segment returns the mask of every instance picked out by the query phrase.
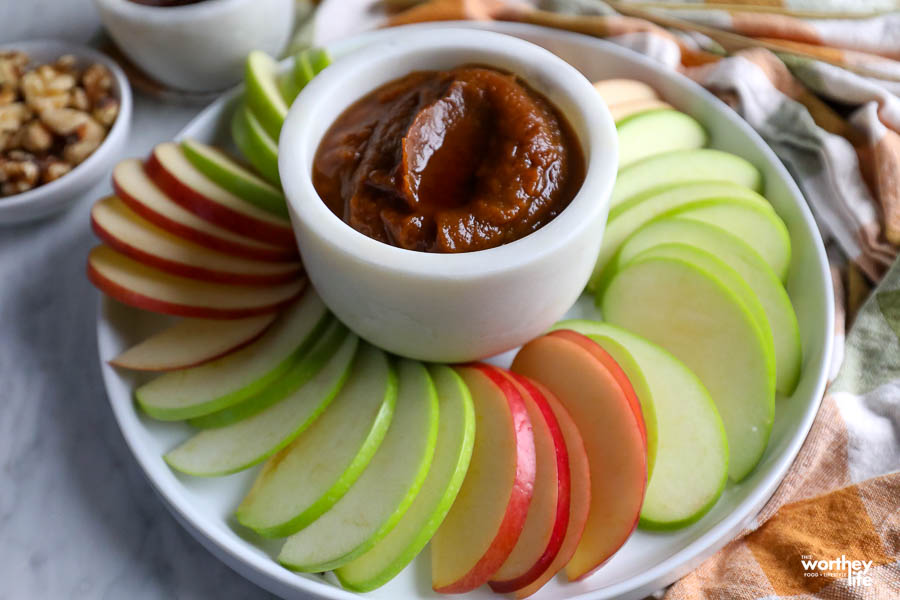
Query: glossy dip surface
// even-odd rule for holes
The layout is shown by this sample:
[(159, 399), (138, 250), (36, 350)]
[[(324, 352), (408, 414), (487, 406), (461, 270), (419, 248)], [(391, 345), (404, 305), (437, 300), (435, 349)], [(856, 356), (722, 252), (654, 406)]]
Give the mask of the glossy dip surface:
[(490, 248), (520, 239), (549, 222), (570, 203), (584, 181), (585, 165), (579, 142), (563, 115), (543, 96), (514, 75), (482, 66), (464, 66), (449, 70), (415, 72), (379, 87), (349, 107), (328, 130), (319, 146), (313, 166), (313, 183), (318, 193), (331, 210), (353, 228), (374, 239), (406, 249), (433, 252), (466, 252)]

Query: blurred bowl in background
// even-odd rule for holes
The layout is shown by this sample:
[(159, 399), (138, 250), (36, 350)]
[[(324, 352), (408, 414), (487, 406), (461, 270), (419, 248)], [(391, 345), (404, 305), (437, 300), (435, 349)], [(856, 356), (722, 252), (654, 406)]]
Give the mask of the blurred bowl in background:
[(196, 92), (224, 90), (242, 79), (245, 56), (252, 50), (258, 49), (277, 56), (287, 44), (294, 27), (295, 0), (208, 0), (180, 6), (164, 7), (140, 4), (130, 0), (94, 0), (103, 23), (120, 50), (135, 64), (163, 84), (181, 90)]

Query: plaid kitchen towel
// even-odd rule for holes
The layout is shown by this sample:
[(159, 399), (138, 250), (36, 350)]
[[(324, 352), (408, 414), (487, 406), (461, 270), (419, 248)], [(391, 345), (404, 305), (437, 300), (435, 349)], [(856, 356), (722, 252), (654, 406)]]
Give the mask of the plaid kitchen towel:
[(666, 592), (665, 600), (791, 598), (900, 599), (900, 261), (895, 261), (900, 240), (900, 3), (893, 0), (836, 0), (817, 2), (798, 0), (730, 0), (727, 5), (704, 2), (602, 2), (598, 0), (429, 0), (384, 0), (395, 9), (388, 24), (461, 19), (493, 19), (526, 22), (598, 36), (653, 57), (699, 82), (734, 108), (766, 140), (798, 181), (829, 247), (836, 301), (834, 378), (804, 447), (780, 487), (750, 528)]

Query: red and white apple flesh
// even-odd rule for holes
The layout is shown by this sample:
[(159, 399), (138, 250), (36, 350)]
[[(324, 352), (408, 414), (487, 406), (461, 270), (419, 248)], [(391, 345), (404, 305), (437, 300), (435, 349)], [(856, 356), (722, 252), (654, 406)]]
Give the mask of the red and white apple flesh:
[(180, 146), (169, 141), (156, 146), (144, 166), (151, 179), (174, 201), (195, 214), (229, 231), (278, 246), (295, 248), (296, 241), (289, 221), (244, 200), (209, 179), (188, 160)]
[(161, 420), (182, 420), (212, 413), (230, 407), (258, 394), (284, 376), (309, 348), (309, 344), (320, 332), (320, 324), (329, 318), (327, 310), (316, 294), (310, 290), (297, 302), (287, 309), (262, 337), (255, 342), (238, 351), (211, 362), (190, 369), (164, 374), (137, 388), (135, 397), (139, 405), (148, 415)]
[(530, 584), (548, 568), (560, 550), (568, 525), (570, 509), (570, 479), (568, 451), (560, 426), (547, 400), (529, 379), (502, 369), (494, 369), (512, 382), (525, 402), (531, 423), (534, 437), (536, 462), (536, 473), (533, 496), (524, 527), (517, 543), (509, 557), (492, 577), (489, 583), (492, 590), (498, 593), (508, 593)]
[(533, 380), (529, 380), (533, 386), (539, 390), (550, 406), (559, 425), (565, 441), (569, 459), (570, 483), (570, 496), (569, 519), (561, 547), (552, 562), (535, 580), (511, 593), (515, 598), (522, 599), (532, 595), (540, 589), (568, 564), (580, 543), (590, 511), (591, 503), (591, 478), (589, 460), (581, 434), (573, 418), (559, 400), (545, 387)]
[(176, 275), (200, 280), (227, 284), (260, 285), (280, 284), (294, 280), (301, 274), (301, 264), (297, 262), (269, 262), (236, 257), (206, 248), (195, 244), (168, 232), (141, 217), (117, 197), (111, 196), (94, 203), (91, 213), (92, 228), (98, 237), (112, 248), (146, 265)]
[(516, 544), (524, 526), (532, 497), (536, 471), (534, 438), (525, 402), (514, 385), (490, 366), (475, 365), (458, 368), (458, 372), (472, 394), (476, 416), (476, 436), (468, 473), (453, 506), (431, 542), (433, 590), (443, 593), (464, 593), (475, 589), (486, 583), (508, 558)]
[(100, 245), (91, 250), (88, 258), (87, 271), (88, 278), (100, 291), (121, 302), (144, 310), (177, 316), (216, 319), (237, 319), (276, 311), (290, 303), (301, 294), (306, 285), (305, 279), (301, 278), (287, 283), (270, 286), (240, 286), (206, 282), (170, 274), (142, 264), (104, 245)]
[(124, 351), (108, 362), (113, 366), (141, 371), (174, 371), (200, 365), (238, 350), (261, 336), (277, 317), (276, 312), (247, 318), (224, 321), (207, 319), (183, 319)]
[(145, 219), (165, 230), (188, 241), (235, 256), (268, 261), (295, 261), (298, 255), (297, 249), (277, 246), (233, 233), (198, 216), (176, 203), (159, 188), (147, 175), (140, 160), (129, 159), (119, 163), (114, 169), (112, 179), (114, 191), (130, 208)]
[(581, 431), (591, 468), (591, 509), (580, 544), (566, 568), (567, 577), (571, 580), (582, 579), (601, 566), (627, 541), (637, 524), (647, 482), (646, 435), (638, 401), (630, 384), (621, 369), (609, 355), (590, 339), (570, 331), (557, 331), (531, 341), (520, 350), (513, 363), (512, 370), (535, 380), (547, 387), (562, 403), (570, 413)]

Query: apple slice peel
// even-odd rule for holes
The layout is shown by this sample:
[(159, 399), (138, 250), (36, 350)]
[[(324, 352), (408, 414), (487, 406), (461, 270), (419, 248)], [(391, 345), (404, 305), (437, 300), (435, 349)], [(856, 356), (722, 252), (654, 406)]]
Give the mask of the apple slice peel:
[(209, 179), (188, 160), (180, 146), (172, 142), (156, 145), (144, 166), (148, 175), (171, 199), (193, 213), (229, 231), (264, 242), (288, 248), (296, 248), (296, 242), (290, 222), (240, 198)]
[(610, 324), (584, 320), (572, 320), (559, 323), (554, 327), (574, 330), (590, 337), (618, 360), (625, 353), (631, 361), (619, 361), (640, 371), (647, 382), (659, 423), (660, 452), (657, 461), (658, 466), (650, 477), (640, 517), (640, 527), (667, 530), (683, 527), (700, 519), (715, 503), (720, 496), (727, 480), (729, 451), (723, 424), (709, 393), (697, 377), (680, 361), (660, 347), (632, 333)]
[(509, 557), (493, 576), (489, 584), (492, 590), (498, 593), (509, 593), (533, 583), (551, 564), (561, 548), (568, 526), (570, 510), (570, 481), (569, 458), (565, 440), (559, 424), (548, 401), (537, 387), (525, 377), (497, 368), (497, 372), (508, 378), (518, 390), (526, 404), (534, 435), (536, 454), (536, 474), (533, 497), (522, 533)]
[(565, 406), (581, 430), (591, 469), (591, 505), (588, 521), (577, 549), (565, 570), (569, 580), (580, 580), (600, 567), (627, 541), (637, 524), (647, 482), (646, 439), (639, 405), (627, 379), (610, 356), (591, 340), (572, 331), (556, 331), (525, 344), (513, 360), (512, 370), (535, 380), (547, 387)]
[(287, 539), (278, 556), (279, 562), (290, 569), (303, 572), (322, 572), (340, 567), (366, 552), (391, 531), (409, 508), (424, 483), (433, 460), (438, 431), (439, 407), (435, 388), (426, 367), (417, 361), (400, 360), (397, 367), (399, 382), (395, 412), (387, 433), (370, 463), (350, 489), (332, 508), (302, 530)]
[(139, 159), (127, 159), (117, 164), (113, 171), (112, 182), (114, 191), (132, 210), (153, 224), (182, 238), (208, 248), (236, 256), (271, 261), (292, 261), (297, 259), (298, 253), (296, 248), (281, 247), (252, 239), (229, 231), (199, 217), (176, 203), (159, 188), (147, 175)]
[(538, 591), (570, 562), (580, 543), (587, 521), (591, 505), (591, 478), (589, 461), (583, 440), (577, 425), (562, 403), (546, 388), (536, 381), (529, 380), (533, 386), (537, 388), (550, 405), (565, 440), (569, 460), (570, 482), (570, 500), (568, 525), (562, 543), (555, 557), (545, 571), (528, 584), (513, 591), (512, 595), (518, 599), (527, 598)]
[(459, 376), (452, 368), (442, 365), (431, 365), (429, 369), (435, 384), (439, 402), (439, 428), (434, 458), (426, 480), (409, 509), (394, 529), (371, 549), (351, 562), (337, 569), (335, 573), (343, 587), (360, 592), (371, 591), (386, 583), (398, 574), (425, 546), (443, 521), (458, 493), (468, 468), (475, 437), (475, 415), (471, 394)]
[(302, 278), (283, 284), (267, 286), (232, 285), (208, 282), (173, 275), (145, 265), (126, 256), (105, 245), (99, 245), (92, 249), (88, 255), (87, 268), (88, 279), (100, 290), (117, 301), (148, 311), (183, 317), (217, 319), (239, 319), (277, 311), (289, 304), (302, 293), (306, 285), (306, 279)]
[(392, 421), (397, 395), (397, 376), (388, 356), (383, 352), (367, 344), (361, 344), (346, 383), (327, 409), (293, 442), (268, 460), (236, 512), (237, 521), (265, 537), (286, 537), (309, 525), (334, 506), (359, 478), (379, 448)]
[(302, 274), (300, 262), (269, 262), (237, 257), (206, 248), (183, 239), (153, 224), (136, 213), (117, 197), (111, 196), (96, 202), (91, 211), (91, 225), (97, 236), (110, 247), (146, 265), (176, 275), (215, 283), (249, 285), (270, 285), (288, 282)]
[(198, 366), (238, 350), (255, 340), (267, 330), (277, 317), (275, 313), (235, 320), (183, 319), (124, 351), (108, 362), (113, 366), (141, 371), (172, 371)]
[(297, 303), (285, 312), (259, 340), (241, 350), (209, 363), (190, 369), (164, 374), (141, 386), (134, 393), (139, 406), (149, 415), (160, 420), (179, 420), (211, 413), (238, 403), (261, 391), (288, 371), (298, 357), (306, 348), (305, 344), (315, 332), (318, 324), (328, 317), (327, 309), (315, 293), (310, 291)]
[[(340, 345), (323, 367), (302, 386), (288, 394), (278, 402), (254, 415), (230, 425), (198, 432), (165, 455), (164, 459), (172, 468), (189, 475), (209, 477), (229, 474), (251, 467), (266, 459), (286, 446), (305, 431), (327, 408), (345, 384), (358, 344), (358, 338), (344, 330), (338, 332)], [(319, 344), (313, 350), (318, 350)]]
[(487, 582), (508, 557), (520, 536), (532, 496), (536, 468), (533, 434), (525, 404), (516, 388), (504, 377), (488, 366), (477, 364), (456, 369), (472, 393), (477, 421), (475, 441), (469, 471), (453, 506), (431, 542), (433, 589), (440, 593), (463, 593), (473, 590)]

